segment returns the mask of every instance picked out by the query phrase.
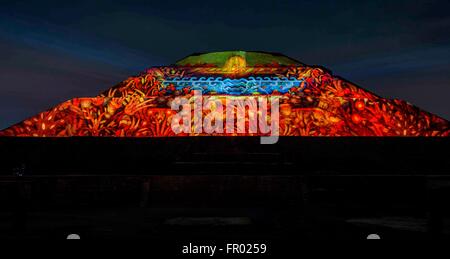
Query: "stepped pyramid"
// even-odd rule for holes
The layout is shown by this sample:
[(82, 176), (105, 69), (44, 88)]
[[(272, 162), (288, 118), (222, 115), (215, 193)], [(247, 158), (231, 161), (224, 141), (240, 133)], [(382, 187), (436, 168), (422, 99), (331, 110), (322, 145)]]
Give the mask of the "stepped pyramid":
[(11, 137), (167, 137), (209, 135), (228, 136), (263, 136), (262, 132), (241, 134), (228, 132), (211, 134), (199, 133), (194, 130), (178, 134), (174, 132), (171, 122), (177, 112), (171, 109), (172, 102), (178, 97), (192, 98), (195, 92), (201, 91), (204, 97), (222, 101), (250, 97), (278, 97), (280, 102), (279, 121), (279, 136), (315, 136), (334, 137), (357, 136), (409, 136), (446, 137), (450, 135), (450, 125), (448, 121), (418, 108), (402, 100), (391, 100), (380, 97), (332, 74), (324, 68), (308, 66), (280, 54), (238, 51), (230, 51), (202, 54), (194, 54), (170, 66), (154, 67), (139, 75), (129, 78), (107, 91), (95, 97), (87, 98), (75, 98), (0, 132), (0, 136)]

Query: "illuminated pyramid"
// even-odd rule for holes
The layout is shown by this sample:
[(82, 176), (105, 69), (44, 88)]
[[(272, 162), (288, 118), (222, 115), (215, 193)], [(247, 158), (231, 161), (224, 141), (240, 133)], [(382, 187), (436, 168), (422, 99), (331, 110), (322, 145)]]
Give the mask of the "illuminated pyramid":
[[(404, 101), (381, 98), (342, 79), (321, 68), (308, 66), (284, 56), (275, 54), (237, 51), (192, 55), (171, 66), (155, 67), (138, 76), (131, 77), (99, 96), (90, 98), (75, 98), (27, 120), (0, 132), (0, 136), (19, 137), (60, 137), (83, 136), (114, 137), (152, 137), (212, 135), (227, 136), (255, 136), (267, 134), (260, 132), (240, 133), (236, 132), (210, 133), (199, 133), (192, 126), (188, 132), (175, 133), (171, 123), (178, 112), (170, 108), (174, 101), (181, 96), (192, 101), (194, 93), (201, 92), (206, 99), (211, 98), (224, 103), (228, 100), (257, 97), (279, 98), (279, 135), (286, 136), (444, 136), (450, 136), (450, 123), (445, 120), (422, 110)], [(246, 106), (237, 108), (232, 113), (237, 114), (239, 109), (246, 111)], [(248, 128), (250, 116), (247, 112), (245, 121)], [(223, 121), (230, 115), (223, 111)], [(265, 115), (270, 120), (271, 112)], [(204, 111), (204, 116), (208, 116), (208, 111)]]

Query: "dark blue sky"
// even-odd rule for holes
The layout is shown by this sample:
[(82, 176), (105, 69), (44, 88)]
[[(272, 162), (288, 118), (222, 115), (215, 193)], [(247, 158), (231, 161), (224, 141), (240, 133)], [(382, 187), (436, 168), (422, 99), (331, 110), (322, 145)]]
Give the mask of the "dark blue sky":
[(141, 1), (137, 0), (103, 1), (8, 1), (0, 0), (0, 96), (0, 128), (6, 127), (73, 97), (92, 96), (151, 66), (169, 64), (192, 53), (226, 50), (260, 50), (284, 53), (307, 64), (324, 66), (341, 76), (385, 97), (401, 98), (450, 120), (450, 9), (450, 0), (389, 1), (385, 0), (347, 0), (235, 1)]

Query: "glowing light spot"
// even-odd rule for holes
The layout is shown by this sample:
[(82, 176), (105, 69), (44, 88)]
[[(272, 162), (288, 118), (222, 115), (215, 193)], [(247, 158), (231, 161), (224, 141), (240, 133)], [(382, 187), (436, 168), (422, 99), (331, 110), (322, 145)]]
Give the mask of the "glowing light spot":
[(356, 102), (355, 106), (357, 110), (361, 111), (365, 110), (365, 103), (361, 101), (357, 101), (359, 102)]
[(247, 63), (245, 57), (239, 56), (231, 56), (226, 62), (224, 68), (223, 67), (224, 72), (231, 73), (241, 73), (246, 71), (247, 67)]
[(356, 114), (355, 113), (352, 117), (352, 121), (356, 124), (357, 124), (361, 123), (363, 119), (362, 118), (360, 115)]

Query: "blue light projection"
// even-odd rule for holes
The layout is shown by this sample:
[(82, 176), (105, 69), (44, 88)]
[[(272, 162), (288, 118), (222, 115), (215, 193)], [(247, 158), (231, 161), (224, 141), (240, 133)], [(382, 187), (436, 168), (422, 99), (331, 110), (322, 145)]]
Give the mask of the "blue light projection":
[(189, 78), (178, 78), (165, 79), (162, 84), (166, 87), (173, 85), (176, 90), (182, 90), (186, 88), (193, 90), (197, 90), (202, 91), (203, 94), (211, 94), (209, 93), (232, 95), (249, 95), (257, 93), (262, 94), (271, 94), (276, 91), (282, 94), (288, 93), (290, 89), (296, 87), (301, 88), (306, 84), (301, 84), (305, 81), (302, 79), (292, 78), (250, 77), (248, 78), (234, 79), (218, 77), (212, 77), (208, 78), (204, 77), (199, 78), (195, 77)]

